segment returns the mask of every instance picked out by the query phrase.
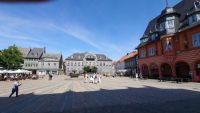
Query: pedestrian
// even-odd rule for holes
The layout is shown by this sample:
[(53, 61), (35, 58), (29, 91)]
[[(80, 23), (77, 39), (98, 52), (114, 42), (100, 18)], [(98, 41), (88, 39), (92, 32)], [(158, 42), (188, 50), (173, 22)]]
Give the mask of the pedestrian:
[(135, 74), (136, 80), (138, 80), (138, 73)]
[(18, 97), (18, 92), (19, 88), (17, 87), (21, 86), (21, 82), (20, 84), (18, 80), (16, 80), (13, 85), (11, 94), (10, 94), (9, 98), (11, 98), (11, 96), (15, 93), (16, 93), (16, 97)]
[(98, 74), (98, 82), (101, 83), (101, 76), (102, 75)]
[(89, 82), (88, 81), (88, 74), (86, 73), (85, 75), (84, 73), (85, 83)]
[(49, 74), (49, 80), (52, 80), (53, 75), (50, 73)]
[(142, 73), (139, 74), (141, 80), (142, 78), (143, 80), (143, 76)]

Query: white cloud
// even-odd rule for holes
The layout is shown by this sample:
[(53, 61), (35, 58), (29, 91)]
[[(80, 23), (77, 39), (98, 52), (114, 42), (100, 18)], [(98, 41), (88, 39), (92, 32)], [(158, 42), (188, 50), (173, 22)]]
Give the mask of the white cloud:
[[(124, 51), (129, 50), (126, 48), (130, 48), (130, 44), (122, 44), (117, 45), (111, 41), (106, 40), (106, 38), (102, 38), (96, 33), (82, 25), (77, 23), (68, 22), (66, 21), (61, 24), (63, 25), (60, 25), (52, 20), (52, 21), (47, 19), (38, 21), (34, 18), (31, 18), (27, 19), (22, 17), (14, 16), (4, 13), (0, 13), (0, 38), (11, 39), (13, 39), (13, 42), (17, 42), (19, 44), (21, 39), (21, 43), (26, 43), (31, 45), (32, 46), (42, 46), (39, 44), (45, 44), (45, 46), (54, 46), (55, 48), (55, 42), (60, 43), (54, 39), (48, 39), (48, 37), (43, 37), (48, 33), (52, 33), (48, 31), (63, 33), (81, 41), (95, 48), (96, 48), (97, 52), (100, 52), (108, 55), (116, 60), (117, 60), (117, 56), (122, 55)], [(82, 52), (78, 50), (81, 48), (75, 48), (71, 51), (78, 52)], [(43, 43), (42, 41), (40, 38), (43, 38)], [(59, 45), (60, 48), (63, 45)], [(11, 43), (8, 40), (9, 44)], [(69, 53), (71, 53), (70, 50)], [(54, 42), (49, 42), (52, 41)]]

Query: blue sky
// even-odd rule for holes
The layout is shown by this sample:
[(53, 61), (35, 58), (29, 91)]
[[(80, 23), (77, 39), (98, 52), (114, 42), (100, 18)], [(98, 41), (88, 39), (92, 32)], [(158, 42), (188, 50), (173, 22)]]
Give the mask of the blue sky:
[[(75, 52), (90, 52), (106, 54), (109, 57), (114, 60), (118, 60), (122, 56), (129, 52), (133, 51), (139, 43), (139, 39), (142, 35), (149, 21), (159, 14), (165, 7), (165, 0), (56, 0), (47, 3), (27, 4), (22, 3), (14, 4), (0, 3), (0, 49), (4, 49), (11, 45), (15, 44), (21, 47), (46, 47), (46, 52), (61, 52), (65, 58)], [(171, 7), (182, 0), (168, 0)]]

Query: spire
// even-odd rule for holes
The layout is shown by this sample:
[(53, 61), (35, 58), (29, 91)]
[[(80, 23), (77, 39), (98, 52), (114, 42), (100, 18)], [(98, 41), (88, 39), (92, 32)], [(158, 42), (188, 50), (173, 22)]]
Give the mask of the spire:
[(169, 4), (168, 5), (168, 0), (165, 0), (166, 4), (166, 8), (167, 8)]

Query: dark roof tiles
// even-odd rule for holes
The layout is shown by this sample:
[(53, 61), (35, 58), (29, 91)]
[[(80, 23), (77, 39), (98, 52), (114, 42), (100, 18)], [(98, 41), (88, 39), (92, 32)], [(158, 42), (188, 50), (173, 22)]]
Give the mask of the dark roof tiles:
[(35, 48), (31, 49), (31, 50), (28, 54), (26, 58), (38, 58), (38, 59), (42, 57), (44, 50), (43, 48)]

